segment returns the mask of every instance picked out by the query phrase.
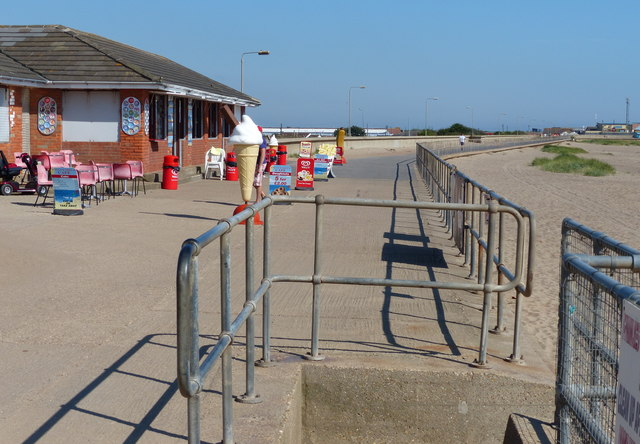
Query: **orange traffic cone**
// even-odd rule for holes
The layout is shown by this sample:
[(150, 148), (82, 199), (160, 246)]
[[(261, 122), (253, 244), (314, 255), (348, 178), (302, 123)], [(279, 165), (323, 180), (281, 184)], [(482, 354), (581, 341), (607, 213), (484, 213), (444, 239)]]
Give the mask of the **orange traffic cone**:
[[(259, 212), (254, 213), (254, 225), (263, 225)], [(242, 204), (235, 208), (233, 215), (235, 215), (239, 213), (245, 209), (248, 205), (246, 204)], [(246, 223), (247, 222), (243, 221), (239, 224), (241, 225), (245, 225)]]

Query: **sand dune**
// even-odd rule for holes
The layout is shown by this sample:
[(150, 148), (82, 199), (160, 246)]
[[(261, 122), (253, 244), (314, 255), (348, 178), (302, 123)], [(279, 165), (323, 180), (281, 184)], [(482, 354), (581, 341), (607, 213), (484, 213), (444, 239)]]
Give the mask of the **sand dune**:
[(525, 322), (530, 333), (543, 349), (549, 362), (554, 362), (556, 350), (561, 226), (563, 218), (569, 217), (585, 225), (602, 232), (637, 249), (640, 248), (640, 235), (637, 229), (637, 222), (640, 211), (640, 147), (608, 146), (575, 142), (570, 144), (584, 149), (589, 153), (581, 155), (601, 160), (614, 166), (617, 172), (614, 176), (598, 177), (588, 177), (569, 174), (549, 173), (530, 165), (534, 158), (549, 155), (536, 148), (521, 149), (450, 159), (462, 172), (505, 197), (533, 211), (537, 220), (538, 231), (534, 293), (524, 304)]

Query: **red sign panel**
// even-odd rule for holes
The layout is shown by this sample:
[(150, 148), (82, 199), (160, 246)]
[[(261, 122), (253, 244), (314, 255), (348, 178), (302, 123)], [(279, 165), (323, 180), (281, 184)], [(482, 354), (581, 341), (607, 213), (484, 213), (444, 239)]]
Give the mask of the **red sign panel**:
[(298, 158), (297, 163), (296, 186), (294, 187), (298, 190), (313, 190), (314, 162), (313, 158)]

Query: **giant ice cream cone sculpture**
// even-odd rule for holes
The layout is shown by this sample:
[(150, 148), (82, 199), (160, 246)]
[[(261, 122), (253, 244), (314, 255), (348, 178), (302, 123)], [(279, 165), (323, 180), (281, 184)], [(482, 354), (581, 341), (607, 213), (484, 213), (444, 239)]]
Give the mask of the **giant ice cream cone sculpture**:
[(262, 135), (258, 128), (248, 115), (243, 115), (241, 121), (235, 128), (229, 140), (230, 144), (234, 145), (234, 151), (237, 157), (239, 176), (242, 198), (244, 202), (250, 202), (252, 195), (253, 181), (259, 150), (259, 146), (263, 140)]

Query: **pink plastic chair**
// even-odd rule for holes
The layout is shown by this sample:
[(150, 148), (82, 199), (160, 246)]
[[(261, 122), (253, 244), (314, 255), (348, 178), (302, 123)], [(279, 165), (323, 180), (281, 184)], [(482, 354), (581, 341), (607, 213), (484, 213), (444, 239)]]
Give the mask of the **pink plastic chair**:
[(101, 193), (103, 200), (106, 195), (110, 196), (114, 195), (114, 180), (113, 165), (106, 163), (96, 163), (95, 165), (97, 168), (97, 181), (101, 186)]
[(67, 167), (68, 165), (65, 160), (65, 157), (63, 153), (49, 153), (49, 158), (50, 168)]
[(64, 160), (67, 166), (70, 167), (75, 167), (78, 163), (72, 150), (60, 150), (60, 151), (64, 156)]
[(49, 179), (47, 171), (42, 164), (36, 165), (37, 171), (37, 175), (36, 200), (33, 206), (36, 206), (40, 197), (43, 197), (42, 205), (44, 206), (50, 189), (54, 183)]
[(134, 194), (138, 195), (140, 182), (142, 182), (144, 195), (146, 195), (146, 188), (144, 182), (145, 182), (144, 175), (143, 162), (135, 160), (129, 160), (125, 162), (131, 166), (131, 171), (133, 179)]
[(120, 191), (115, 194), (120, 195), (128, 194), (133, 198), (134, 194), (127, 190), (127, 181), (133, 181), (132, 169), (130, 164), (126, 163), (113, 163), (113, 169), (114, 181), (117, 181), (121, 184)]
[(49, 171), (51, 167), (50, 164), (49, 154), (43, 152), (43, 153), (35, 155), (32, 156), (32, 159), (42, 164), (46, 171)]
[(96, 179), (97, 171), (97, 167), (94, 165), (81, 164), (76, 166), (76, 168), (78, 175), (79, 184), (81, 188), (82, 200), (89, 200), (89, 204), (90, 206), (91, 200), (95, 198), (97, 204), (99, 204), (99, 199), (97, 193)]

